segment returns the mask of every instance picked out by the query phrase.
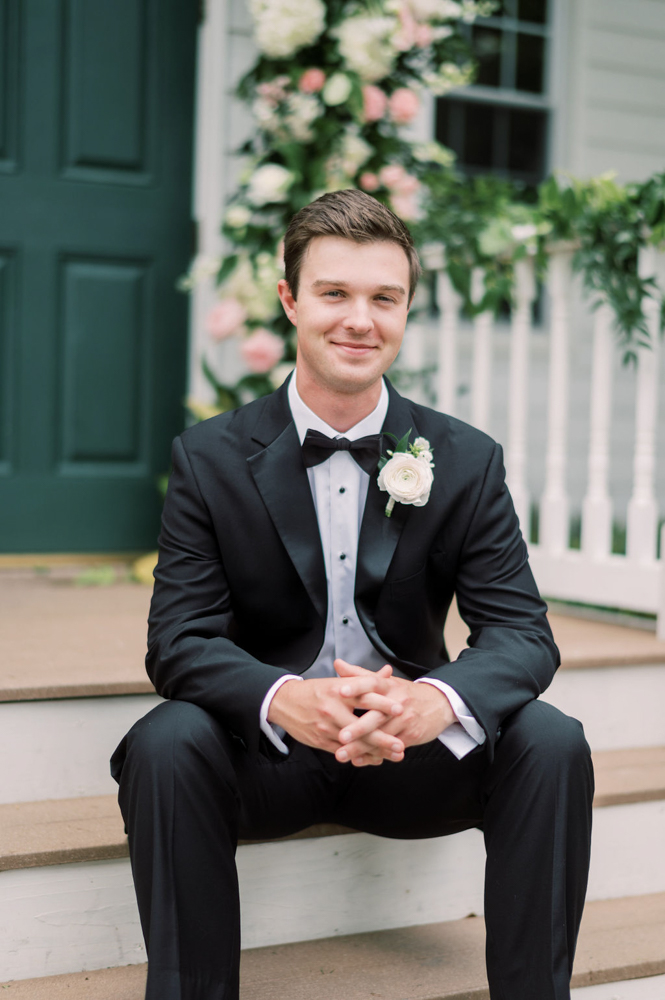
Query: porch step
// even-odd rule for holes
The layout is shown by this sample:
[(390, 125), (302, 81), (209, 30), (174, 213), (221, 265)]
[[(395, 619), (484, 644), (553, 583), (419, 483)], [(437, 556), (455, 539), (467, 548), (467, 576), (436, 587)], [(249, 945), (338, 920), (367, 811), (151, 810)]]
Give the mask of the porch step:
[[(356, 933), (459, 919), (470, 913), (482, 913), (485, 851), (481, 832), (473, 829), (450, 837), (415, 841), (395, 841), (330, 826), (313, 828), (296, 838), (240, 845), (237, 855), (242, 907), (243, 942), (249, 948)], [(79, 799), (1, 805), (0, 811), (0, 896), (0, 978), (25, 978), (143, 961), (145, 956), (122, 823), (113, 795)], [(665, 748), (595, 754), (598, 783), (588, 898), (592, 901), (665, 891)]]
[[(16, 803), (0, 805), (0, 871), (75, 862), (113, 859), (128, 856), (127, 842), (115, 795)], [(665, 800), (665, 746), (601, 752), (593, 754), (596, 783), (595, 808)], [(341, 826), (326, 824), (311, 828), (286, 840), (309, 838), (352, 832)]]
[[(0, 702), (99, 696), (147, 694), (154, 691), (143, 668), (150, 588), (124, 581), (106, 586), (76, 586), (77, 576), (65, 567), (43, 576), (27, 570), (0, 571), (0, 588), (4, 630), (0, 639)], [(659, 641), (652, 632), (551, 614), (550, 621), (562, 654), (562, 671), (611, 667), (665, 664), (665, 641)], [(453, 659), (466, 644), (467, 629), (453, 605), (445, 633), (450, 654)]]
[[(397, 1000), (488, 1000), (484, 961), (484, 923), (481, 917), (471, 916), (461, 920), (243, 951), (241, 961), (241, 1000), (366, 1000), (370, 997)], [(665, 974), (665, 894), (587, 904), (580, 936), (572, 984), (574, 988)], [(2, 995), (20, 1000), (142, 1000), (145, 981), (145, 965), (140, 965), (4, 983)]]

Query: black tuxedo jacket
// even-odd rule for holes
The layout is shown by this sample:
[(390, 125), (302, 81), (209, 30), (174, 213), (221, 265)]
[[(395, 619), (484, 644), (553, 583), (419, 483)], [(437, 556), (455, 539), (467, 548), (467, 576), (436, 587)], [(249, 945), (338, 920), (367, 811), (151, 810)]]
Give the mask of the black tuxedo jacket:
[[(327, 587), (317, 519), (285, 385), (272, 395), (189, 428), (173, 444), (173, 470), (165, 503), (149, 625), (147, 671), (163, 697), (191, 701), (218, 717), (252, 751), (259, 749), (259, 708), (268, 689), (284, 673), (302, 673), (314, 662), (325, 636)], [(462, 697), (486, 732), (490, 756), (502, 720), (548, 687), (560, 659), (527, 560), (527, 551), (504, 479), (501, 448), (486, 435), (460, 421), (404, 399), (389, 385), (390, 402), (383, 430), (401, 437), (408, 431), (428, 439), (434, 451), (434, 483), (428, 503), (423, 508), (396, 504), (391, 519), (383, 514), (388, 496), (371, 476), (359, 540), (355, 589), (355, 607), (366, 633), (382, 656), (412, 679), (428, 675), (449, 683)], [(451, 664), (443, 640), (443, 625), (454, 593), (461, 613), (470, 630), (469, 647)]]

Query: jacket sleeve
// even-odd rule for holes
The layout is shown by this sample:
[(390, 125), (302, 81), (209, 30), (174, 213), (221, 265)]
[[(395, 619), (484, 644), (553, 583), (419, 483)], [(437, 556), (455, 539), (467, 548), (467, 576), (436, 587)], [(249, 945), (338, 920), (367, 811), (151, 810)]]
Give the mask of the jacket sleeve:
[(172, 452), (172, 471), (164, 506), (159, 544), (159, 555), (148, 625), (147, 671), (158, 693), (165, 698), (187, 701), (197, 704), (218, 718), (253, 751), (257, 750), (260, 736), (260, 709), (264, 696), (277, 679), (290, 671), (260, 662), (233, 642), (235, 626), (231, 595), (210, 513), (202, 497), (182, 440), (176, 437)]
[(559, 656), (546, 615), (546, 606), (540, 597), (528, 561), (527, 549), (505, 480), (501, 447), (495, 444), (460, 553), (455, 584), (459, 611), (470, 631), (468, 646), (455, 661), (435, 669), (428, 675), (449, 683), (466, 703), (486, 733), (491, 756), (502, 720), (539, 695), (548, 687), (560, 662)]

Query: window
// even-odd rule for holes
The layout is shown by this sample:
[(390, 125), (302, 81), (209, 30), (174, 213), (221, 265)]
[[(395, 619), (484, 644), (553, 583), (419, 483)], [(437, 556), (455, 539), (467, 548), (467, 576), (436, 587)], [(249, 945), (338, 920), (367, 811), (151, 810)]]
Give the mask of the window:
[(492, 16), (478, 21), (469, 28), (469, 41), (478, 62), (478, 72), (474, 84), (437, 101), (436, 136), (444, 144), (456, 152), (460, 169), (469, 174), (487, 172), (533, 184), (542, 180), (547, 170), (548, 129), (550, 113), (547, 79), (550, 33), (546, 0), (504, 0)]

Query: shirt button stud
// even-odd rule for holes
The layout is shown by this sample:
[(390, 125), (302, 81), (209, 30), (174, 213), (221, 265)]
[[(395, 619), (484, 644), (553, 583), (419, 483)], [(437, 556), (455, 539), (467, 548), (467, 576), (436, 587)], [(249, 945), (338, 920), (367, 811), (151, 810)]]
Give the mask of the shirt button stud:
[(348, 616), (347, 618), (346, 616), (342, 618), (342, 624), (347, 625), (349, 622)]
[(345, 487), (340, 487), (339, 489), (339, 493), (341, 494), (345, 493)]
[(346, 555), (345, 553), (341, 553), (339, 558), (341, 559), (339, 560), (344, 560), (346, 559)]

